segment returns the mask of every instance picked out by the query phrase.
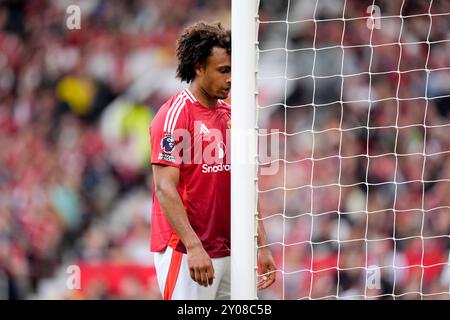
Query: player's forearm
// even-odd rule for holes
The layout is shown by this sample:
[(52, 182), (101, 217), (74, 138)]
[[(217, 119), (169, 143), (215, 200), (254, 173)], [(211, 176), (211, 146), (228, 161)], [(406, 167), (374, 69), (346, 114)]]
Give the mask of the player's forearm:
[(156, 193), (160, 204), (167, 219), (178, 236), (188, 250), (202, 245), (200, 240), (193, 229), (188, 219), (187, 214), (181, 199), (175, 187), (164, 185), (166, 186), (161, 186), (156, 189)]

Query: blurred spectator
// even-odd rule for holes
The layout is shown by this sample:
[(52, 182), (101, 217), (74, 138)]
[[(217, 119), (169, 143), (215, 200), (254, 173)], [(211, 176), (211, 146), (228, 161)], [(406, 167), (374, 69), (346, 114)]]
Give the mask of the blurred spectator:
[[(430, 1), (409, 1), (401, 8), (401, 2), (377, 1), (383, 16), (393, 16), (381, 20), (381, 29), (370, 30), (366, 26), (367, 1), (301, 1), (293, 3), (289, 11), (282, 2), (262, 1), (260, 13), (260, 93), (260, 128), (277, 129), (289, 135), (281, 134), (279, 156), (287, 162), (278, 161), (278, 170), (275, 175), (261, 175), (259, 181), (259, 197), (269, 237), (278, 260), (279, 271), (277, 284), (271, 291), (261, 292), (261, 298), (347, 298), (408, 299), (449, 299), (449, 279), (443, 275), (448, 268), (450, 223), (449, 193), (450, 141), (448, 134), (450, 83), (450, 57), (447, 53), (450, 28), (447, 20), (434, 15), (432, 27), (428, 15)], [(368, 288), (366, 283), (370, 266), (375, 266), (381, 277), (378, 288)], [(432, 3), (431, 13), (449, 12), (448, 3)], [(303, 256), (311, 257), (311, 261), (303, 261)], [(285, 48), (287, 43), (288, 53), (276, 48)], [(286, 28), (285, 19), (293, 22)], [(348, 18), (345, 24), (339, 19)]]
[[(279, 266), (275, 287), (260, 293), (260, 297), (274, 299), (339, 298), (420, 298), (419, 289), (428, 298), (448, 298), (450, 234), (450, 142), (448, 132), (450, 109), (450, 85), (449, 24), (446, 16), (427, 17), (430, 1), (407, 1), (400, 14), (409, 18), (399, 19), (401, 2), (379, 1), (383, 17), (381, 29), (368, 30), (366, 24), (366, 9), (373, 1), (346, 1), (343, 30), (344, 0), (310, 2), (297, 0), (288, 11), (284, 1), (260, 1), (260, 106), (272, 106), (260, 110), (259, 128), (280, 129), (280, 155), (286, 156), (274, 174), (259, 177), (259, 196), (268, 234)], [(161, 299), (149, 253), (151, 193), (151, 172), (149, 163), (148, 126), (159, 106), (181, 86), (175, 78), (174, 44), (183, 27), (196, 20), (220, 21), (230, 27), (230, 1), (178, 0), (111, 0), (75, 1), (82, 11), (81, 30), (70, 30), (65, 27), (66, 7), (74, 2), (66, 0), (6, 1), (0, 2), (0, 151), (0, 238), (0, 299)], [(67, 265), (80, 265), (82, 289), (67, 289)], [(380, 267), (380, 288), (366, 288), (366, 271), (371, 264)], [(430, 13), (450, 13), (448, 3), (434, 1)], [(286, 51), (264, 53), (264, 49), (285, 48), (286, 39), (289, 50), (286, 75)], [(286, 34), (286, 16), (292, 22), (313, 18), (317, 19), (290, 24)], [(281, 75), (280, 80), (264, 78)], [(283, 23), (263, 23), (277, 20)]]
[[(174, 92), (169, 89), (179, 85), (174, 78), (174, 44), (182, 27), (202, 17), (220, 20), (229, 25), (229, 2), (211, 3), (195, 0), (161, 2), (155, 0), (111, 1), (62, 1), (48, 0), (28, 1), (6, 0), (0, 3), (0, 148), (8, 152), (0, 152), (0, 297), (12, 299), (42, 298), (107, 299), (161, 298), (152, 269), (152, 256), (149, 251), (151, 192), (148, 137), (148, 127), (161, 102)], [(86, 265), (82, 272), (99, 264), (107, 270), (118, 270), (125, 265), (139, 266), (126, 269), (127, 274), (111, 293), (113, 277), (99, 278), (85, 285), (82, 291), (68, 290), (65, 285), (65, 267), (72, 264)], [(66, 9), (71, 3), (81, 7), (81, 30), (71, 30), (65, 27)], [(150, 275), (149, 281), (140, 274)], [(171, 83), (164, 82), (170, 76)]]

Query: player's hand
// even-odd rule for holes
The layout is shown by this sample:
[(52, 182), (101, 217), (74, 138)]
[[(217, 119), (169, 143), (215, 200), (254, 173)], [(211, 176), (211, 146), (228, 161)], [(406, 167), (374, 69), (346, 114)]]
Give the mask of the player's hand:
[(258, 290), (267, 288), (272, 285), (275, 281), (276, 277), (276, 266), (270, 250), (267, 246), (258, 250), (258, 263), (260, 270), (260, 274), (262, 275), (258, 281)]
[(205, 287), (212, 285), (214, 277), (214, 270), (211, 258), (209, 256), (202, 246), (198, 246), (187, 251), (187, 261), (190, 272), (190, 275), (193, 280), (199, 284)]

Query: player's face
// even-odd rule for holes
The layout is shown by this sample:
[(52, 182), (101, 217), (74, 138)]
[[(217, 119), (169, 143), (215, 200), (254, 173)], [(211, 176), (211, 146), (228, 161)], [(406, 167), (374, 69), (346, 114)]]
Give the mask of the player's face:
[(218, 99), (225, 99), (227, 98), (231, 88), (231, 59), (230, 54), (227, 53), (226, 49), (218, 47), (214, 47), (206, 62), (205, 66), (202, 71), (202, 87), (211, 98)]

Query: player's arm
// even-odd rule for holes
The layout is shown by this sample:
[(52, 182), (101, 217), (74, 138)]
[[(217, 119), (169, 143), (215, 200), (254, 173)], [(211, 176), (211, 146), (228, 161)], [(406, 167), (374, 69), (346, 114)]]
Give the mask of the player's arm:
[(212, 284), (214, 276), (214, 269), (210, 258), (204, 249), (200, 240), (190, 224), (184, 206), (177, 190), (180, 170), (176, 167), (153, 164), (152, 166), (155, 185), (155, 190), (158, 200), (167, 219), (187, 249), (187, 260), (191, 277), (196, 282), (205, 287)]
[(261, 219), (262, 218), (258, 202), (258, 239), (257, 243), (259, 248), (258, 251), (258, 264), (260, 268), (260, 273), (265, 274), (258, 282), (258, 289), (263, 289), (267, 288), (272, 285), (275, 281), (276, 275), (276, 266), (269, 247), (267, 245), (267, 238), (263, 222)]

